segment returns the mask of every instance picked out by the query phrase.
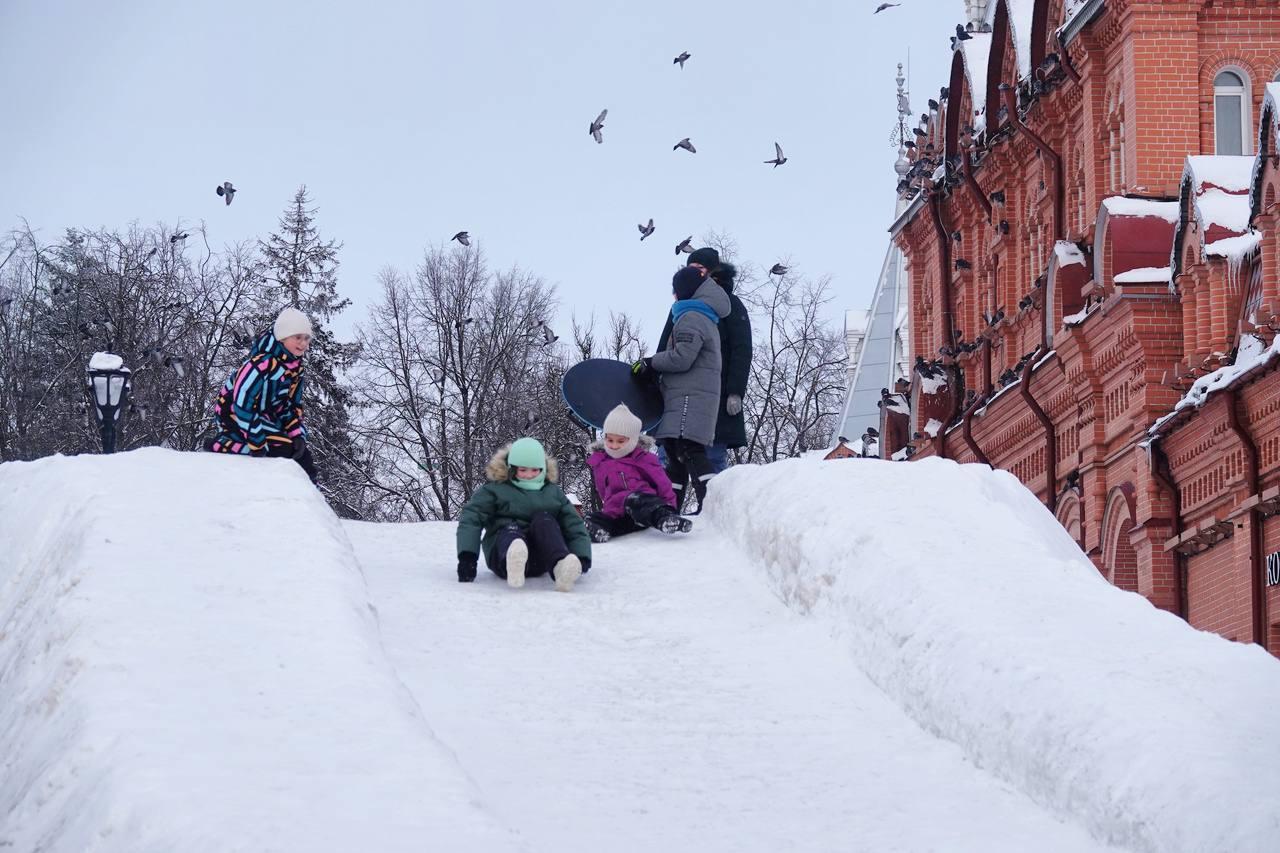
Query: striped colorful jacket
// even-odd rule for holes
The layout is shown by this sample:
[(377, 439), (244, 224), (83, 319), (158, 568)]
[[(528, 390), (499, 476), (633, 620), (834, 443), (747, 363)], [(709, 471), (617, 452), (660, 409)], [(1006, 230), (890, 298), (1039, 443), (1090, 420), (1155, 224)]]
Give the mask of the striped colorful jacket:
[(304, 384), (301, 360), (287, 351), (268, 330), (257, 341), (247, 360), (225, 382), (214, 406), (217, 434), (207, 445), (208, 449), (217, 452), (253, 455), (265, 455), (271, 445), (289, 444), (298, 436), (306, 437), (301, 401)]

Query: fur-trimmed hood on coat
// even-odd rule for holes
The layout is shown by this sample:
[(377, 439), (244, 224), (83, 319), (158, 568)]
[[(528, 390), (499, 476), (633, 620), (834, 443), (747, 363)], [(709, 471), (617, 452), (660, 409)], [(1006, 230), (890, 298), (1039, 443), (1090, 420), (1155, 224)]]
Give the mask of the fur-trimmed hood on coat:
[[(512, 443), (508, 443), (497, 450), (486, 465), (485, 474), (488, 480), (496, 482), (504, 482), (513, 478), (508, 463), (508, 454)], [(558, 465), (554, 457), (547, 455), (546, 460), (546, 482), (553, 483), (558, 482)]]
[[(637, 448), (648, 451), (652, 451), (657, 444), (654, 438), (645, 433), (641, 433), (637, 441)], [(605, 442), (603, 436), (587, 446), (587, 452), (588, 455), (598, 451), (606, 451)]]

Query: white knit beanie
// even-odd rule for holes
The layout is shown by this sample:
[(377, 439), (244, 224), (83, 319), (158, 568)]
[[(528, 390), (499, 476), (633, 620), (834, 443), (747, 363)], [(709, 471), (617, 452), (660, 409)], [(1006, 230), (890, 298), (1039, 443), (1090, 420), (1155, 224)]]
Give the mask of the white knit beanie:
[(313, 335), (310, 319), (301, 311), (292, 307), (286, 307), (280, 313), (274, 322), (273, 333), (276, 340), (281, 341), (294, 335), (300, 334)]
[(633, 414), (625, 404), (620, 404), (609, 412), (603, 424), (603, 430), (605, 434), (613, 434), (625, 437), (628, 441), (620, 448), (615, 450), (605, 447), (606, 453), (613, 458), (621, 458), (628, 455), (636, 448), (643, 426), (639, 418)]

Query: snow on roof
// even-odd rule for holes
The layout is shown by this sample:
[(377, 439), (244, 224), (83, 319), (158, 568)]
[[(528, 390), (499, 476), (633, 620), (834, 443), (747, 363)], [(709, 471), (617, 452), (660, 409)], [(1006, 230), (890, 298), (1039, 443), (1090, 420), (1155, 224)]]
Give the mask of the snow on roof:
[(103, 352), (97, 352), (92, 357), (89, 364), (89, 370), (120, 370), (123, 366), (123, 360), (119, 355)]
[(1184, 180), (1189, 177), (1193, 180), (1196, 192), (1202, 192), (1206, 184), (1230, 192), (1246, 192), (1250, 185), (1254, 157), (1245, 155), (1195, 155), (1188, 157), (1184, 169)]
[(1115, 275), (1114, 280), (1116, 284), (1154, 283), (1170, 283), (1172, 275), (1171, 267), (1149, 267), (1133, 269)]
[(1250, 192), (1255, 158), (1250, 156), (1188, 156), (1183, 175), (1183, 185), (1190, 181), (1194, 194), (1194, 210), (1201, 229), (1202, 240), (1209, 226), (1217, 226), (1241, 235), (1248, 229), (1250, 216)]
[(1055, 243), (1054, 251), (1058, 262), (1059, 267), (1074, 265), (1086, 265), (1085, 257), (1079, 246), (1075, 242), (1062, 240)]
[(1159, 438), (1160, 430), (1180, 412), (1187, 408), (1201, 408), (1213, 393), (1231, 386), (1240, 376), (1254, 368), (1267, 364), (1280, 352), (1280, 336), (1276, 337), (1270, 346), (1266, 346), (1262, 340), (1254, 335), (1243, 335), (1235, 363), (1220, 368), (1197, 379), (1183, 397), (1175, 405), (1171, 412), (1156, 421), (1148, 430), (1149, 435)]
[(1006, 0), (1009, 23), (1012, 33), (1018, 68), (1019, 78), (1028, 77), (1031, 71), (1031, 34), (1034, 9), (1036, 0)]
[(1270, 110), (1274, 118), (1271, 129), (1275, 137), (1275, 148), (1280, 148), (1280, 82), (1270, 82), (1266, 84), (1263, 105), (1263, 112)]
[(930, 418), (922, 430), (931, 437), (936, 437), (942, 426), (941, 421), (935, 418)]
[(1062, 321), (1063, 325), (1067, 327), (1079, 326), (1088, 317), (1090, 313), (1088, 304), (1079, 311), (1073, 314), (1065, 316)]
[(948, 383), (945, 375), (938, 377), (922, 377), (920, 384), (922, 392), (928, 394), (936, 394), (938, 391), (947, 386)]
[(1260, 246), (1262, 234), (1256, 231), (1250, 231), (1239, 236), (1221, 239), (1208, 244), (1204, 246), (1204, 254), (1209, 256), (1226, 258), (1234, 264), (1238, 264)]
[(992, 37), (990, 33), (972, 33), (970, 39), (958, 42), (969, 88), (970, 100), (974, 108), (972, 123), (976, 129), (981, 130), (985, 127), (985, 114), (983, 107), (986, 101), (986, 91), (988, 67)]
[(1171, 223), (1177, 223), (1180, 217), (1179, 202), (1132, 198), (1120, 196), (1113, 196), (1104, 199), (1102, 206), (1110, 216), (1149, 217), (1157, 217)]

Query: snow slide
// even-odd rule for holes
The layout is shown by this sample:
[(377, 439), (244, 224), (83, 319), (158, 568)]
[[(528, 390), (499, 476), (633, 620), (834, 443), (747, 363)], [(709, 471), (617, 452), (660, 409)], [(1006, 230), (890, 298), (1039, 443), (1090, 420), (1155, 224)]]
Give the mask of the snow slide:
[(744, 546), (751, 572), (762, 573), (781, 599), (838, 635), (863, 671), (924, 728), (959, 745), (973, 762), (1007, 781), (1056, 813), (1083, 821), (1097, 837), (1141, 851), (1274, 851), (1280, 848), (1280, 747), (1274, 719), (1280, 704), (1280, 663), (1256, 646), (1236, 644), (1192, 628), (1138, 596), (1110, 587), (1035, 497), (1007, 472), (931, 459), (907, 465), (867, 460), (830, 462), (795, 460), (767, 466), (738, 466), (714, 479), (707, 511), (724, 533)]
[(340, 524), (297, 467), (288, 461), (243, 459), (151, 449), (108, 457), (55, 458), (0, 467), (0, 851), (385, 851), (518, 849), (512, 836), (477, 805), (474, 785), (434, 735), (386, 658), (358, 567)]

